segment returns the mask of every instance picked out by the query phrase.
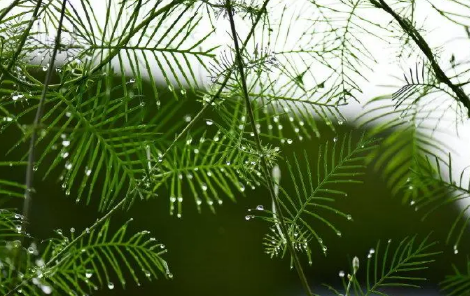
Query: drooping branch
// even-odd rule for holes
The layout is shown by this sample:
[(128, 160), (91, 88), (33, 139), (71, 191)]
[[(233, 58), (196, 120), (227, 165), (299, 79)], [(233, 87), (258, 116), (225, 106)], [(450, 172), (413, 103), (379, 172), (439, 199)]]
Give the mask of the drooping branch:
[(261, 165), (267, 180), (268, 188), (273, 202), (279, 216), (279, 223), (282, 233), (286, 240), (287, 247), (292, 256), (294, 263), (296, 269), (305, 292), (310, 296), (314, 296), (311, 290), (299, 259), (293, 244), (289, 236), (284, 216), (282, 212), (280, 202), (276, 195), (273, 180), (269, 177), (271, 176), (268, 164), (264, 155), (259, 134), (256, 127), (256, 124), (247, 86), (246, 79), (240, 46), (239, 46), (231, 2), (230, 0), (226, 0), (226, 7), (229, 18), (232, 36), (234, 43), (235, 52), (236, 56), (235, 61), (240, 77), (240, 81), (242, 85), (242, 91), (250, 121), (253, 131), (258, 151), (261, 155)]
[(470, 118), (470, 98), (463, 90), (460, 86), (453, 83), (450, 79), (445, 73), (439, 65), (430, 47), (426, 41), (418, 31), (409, 20), (404, 18), (399, 15), (383, 0), (369, 0), (375, 7), (380, 8), (387, 12), (395, 19), (406, 34), (410, 36), (420, 49), (429, 61), (431, 65), (433, 71), (437, 79), (441, 82), (445, 84), (455, 93), (457, 101), (463, 104), (467, 110), (469, 116)]

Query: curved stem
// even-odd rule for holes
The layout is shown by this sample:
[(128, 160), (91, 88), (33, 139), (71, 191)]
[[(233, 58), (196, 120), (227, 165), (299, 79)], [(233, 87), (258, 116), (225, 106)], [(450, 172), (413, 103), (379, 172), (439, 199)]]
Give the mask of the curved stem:
[(262, 166), (265, 175), (272, 201), (274, 202), (279, 218), (279, 224), (286, 241), (288, 249), (293, 259), (295, 267), (298, 273), (300, 280), (305, 291), (310, 296), (314, 296), (311, 290), (298, 257), (294, 249), (293, 244), (289, 236), (283, 213), (278, 199), (275, 194), (275, 190), (272, 178), (270, 176), (269, 166), (265, 157), (261, 143), (260, 137), (257, 129), (253, 111), (250, 100), (248, 90), (240, 48), (238, 42), (237, 34), (234, 21), (232, 8), (230, 0), (226, 0), (226, 8), (228, 13), (235, 50), (236, 56), (236, 62), (241, 81), (243, 94), (245, 102), (258, 150), (261, 156)]
[[(55, 46), (51, 58), (40, 99), (34, 120), (32, 126), (32, 132), (29, 147), (29, 152), (26, 171), (25, 190), (23, 206), (23, 218), (21, 226), (21, 230), (25, 233), (27, 233), (27, 225), (31, 203), (33, 188), (33, 184), (35, 155), (35, 144), (37, 137), (37, 132), (43, 112), (43, 107), (48, 90), (48, 86), (51, 80), (54, 69), (54, 62), (56, 58), (60, 42), (62, 30), (62, 25), (64, 17), (67, 0), (63, 0), (60, 15), (60, 19), (58, 24), (57, 35), (55, 41)], [(20, 264), (22, 252), (19, 252), (15, 260), (18, 266), (19, 262)], [(8, 295), (14, 293), (21, 284), (21, 283), (16, 287), (7, 294)], [(21, 238), (21, 245), (24, 241), (24, 235)]]
[(408, 19), (404, 19), (399, 15), (383, 0), (370, 0), (372, 4), (377, 7), (381, 8), (388, 13), (395, 19), (406, 34), (410, 36), (420, 49), (429, 61), (436, 77), (439, 81), (447, 85), (454, 92), (456, 96), (456, 100), (462, 103), (465, 107), (470, 118), (470, 99), (460, 86), (457, 84), (453, 84), (452, 82), (439, 65), (431, 49), (425, 39), (421, 35), (418, 31)]

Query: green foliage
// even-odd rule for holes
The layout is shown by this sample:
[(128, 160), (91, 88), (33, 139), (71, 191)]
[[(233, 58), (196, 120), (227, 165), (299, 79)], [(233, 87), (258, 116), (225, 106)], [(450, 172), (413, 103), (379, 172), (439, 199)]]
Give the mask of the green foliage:
[[(444, 160), (436, 158), (432, 159), (427, 158), (426, 163), (415, 172), (416, 179), (418, 183), (418, 189), (423, 192), (427, 192), (423, 196), (415, 201), (416, 208), (425, 212), (424, 219), (433, 214), (443, 206), (455, 204), (470, 197), (470, 193), (467, 172), (467, 168), (463, 169), (460, 174), (456, 177), (452, 169), (452, 160), (449, 153), (448, 159)], [(447, 236), (446, 243), (454, 243), (454, 252), (458, 254), (458, 247), (468, 225), (469, 219), (467, 213), (470, 206), (466, 206), (460, 208), (460, 213), (455, 219), (451, 226)]]
[[(339, 185), (363, 183), (357, 178), (363, 174), (365, 154), (375, 148), (375, 141), (362, 137), (353, 145), (353, 136), (349, 133), (340, 140), (334, 138), (332, 143), (327, 143), (319, 149), (316, 163), (315, 178), (310, 167), (308, 153), (304, 151), (305, 168), (301, 167), (296, 156), (294, 154), (294, 164), (287, 162), (289, 170), (289, 176), (295, 187), (295, 193), (289, 193), (281, 187), (279, 197), (281, 209), (286, 215), (285, 220), (288, 230), (289, 237), (297, 249), (306, 253), (311, 264), (311, 251), (308, 245), (313, 239), (320, 245), (322, 252), (326, 255), (327, 247), (313, 225), (319, 222), (326, 224), (336, 235), (341, 236), (341, 232), (333, 224), (327, 214), (332, 214), (351, 221), (352, 217), (334, 207), (335, 198), (348, 196), (346, 192)], [(287, 251), (286, 245), (287, 241), (283, 233), (279, 231), (279, 222), (280, 218), (277, 214), (277, 210), (274, 206), (272, 210), (264, 210), (265, 215), (260, 216), (274, 225), (270, 228), (273, 234), (269, 233), (265, 238), (266, 252), (271, 256), (284, 256)]]
[(84, 295), (104, 286), (110, 289), (114, 289), (113, 279), (116, 279), (122, 286), (126, 286), (126, 278), (132, 278), (139, 286), (141, 279), (145, 278), (149, 280), (158, 278), (158, 272), (167, 277), (172, 277), (166, 262), (161, 257), (166, 251), (165, 246), (156, 242), (155, 238), (149, 236), (149, 231), (141, 231), (129, 237), (127, 230), (128, 222), (112, 234), (109, 228), (109, 220), (106, 220), (101, 226), (90, 229), (86, 229), (79, 235), (75, 235), (75, 229), (70, 229), (70, 236), (66, 236), (62, 230), (56, 230), (57, 236), (48, 240), (43, 248), (39, 248), (44, 251), (39, 255), (39, 249), (34, 242), (26, 249), (22, 247), (19, 240), (7, 243), (6, 250), (20, 252), (24, 255), (22, 265), (15, 264), (10, 260), (6, 260), (1, 266), (5, 276), (1, 279), (0, 291), (4, 294), (9, 293), (9, 286), (18, 284), (17, 278), (18, 274), (23, 274), (22, 295), (36, 295), (49, 294), (53, 291), (58, 294), (73, 291)]
[(454, 274), (446, 276), (446, 279), (441, 282), (441, 286), (442, 290), (446, 291), (446, 295), (450, 296), (463, 295), (468, 295), (470, 292), (470, 261), (467, 257), (466, 264), (466, 268), (464, 271), (460, 271), (454, 264), (453, 266)]
[[(265, 187), (271, 196), (271, 207), (259, 206), (245, 217), (248, 221), (256, 216), (270, 223), (270, 232), (264, 239), (265, 252), (272, 257), (289, 257), (308, 296), (312, 294), (297, 253), (304, 253), (312, 265), (312, 240), (326, 256), (327, 249), (316, 223), (323, 224), (340, 237), (336, 219), (353, 220), (346, 210), (338, 210), (334, 201), (347, 195), (344, 185), (359, 184), (367, 162), (382, 173), (393, 195), (403, 194), (403, 201), (433, 211), (469, 196), (468, 178), (463, 171), (458, 182), (454, 181), (448, 146), (434, 136), (446, 130), (444, 116), (454, 114), (451, 124), (457, 127), (470, 113), (467, 85), (468, 62), (451, 58), (451, 72), (441, 66), (440, 56), (424, 39), (424, 28), (416, 17), (419, 1), (351, 0), (286, 1), (271, 0), (163, 0), (45, 1), (11, 0), (0, 5), (0, 140), (15, 134), (16, 145), (4, 149), (13, 161), (0, 160), (1, 173), (10, 168), (25, 168), (25, 184), (1, 174), (0, 183), (0, 291), (1, 295), (90, 294), (101, 288), (114, 289), (114, 281), (124, 287), (128, 278), (138, 286), (144, 278), (173, 277), (163, 256), (167, 250), (145, 231), (129, 235), (127, 222), (112, 229), (109, 220), (119, 210), (126, 210), (137, 201), (163, 196), (170, 200), (170, 213), (182, 218), (183, 202), (193, 199), (199, 212), (206, 204), (212, 212), (227, 199), (234, 201), (248, 188)], [(415, 287), (422, 277), (407, 273), (424, 270), (437, 253), (427, 238), (420, 243), (413, 237), (402, 240), (393, 252), (389, 241), (382, 256), (380, 242), (367, 260), (365, 294), (358, 270), (358, 259), (353, 260), (351, 276), (343, 281), (346, 295), (386, 295), (383, 288), (388, 286)], [(33, 180), (58, 179), (66, 195), (104, 214), (80, 234), (71, 228), (69, 236), (57, 229), (57, 235), (42, 242), (28, 231), (31, 222), (30, 203), (42, 192), (36, 192)], [(367, 104), (360, 128), (372, 128), (365, 135), (337, 135), (345, 120), (341, 107), (358, 98), (378, 62), (368, 44), (399, 42), (398, 59), (417, 58), (393, 95), (376, 97)], [(284, 154), (294, 142), (323, 138), (329, 132), (335, 133), (333, 140), (322, 145), (314, 159), (309, 147), (302, 157)], [(443, 9), (432, 0), (428, 4), (442, 17), (468, 30), (468, 18), (465, 14)], [(455, 251), (468, 224), (467, 205), (449, 231), (448, 242), (456, 236)], [(466, 291), (466, 278), (456, 270), (456, 276), (447, 278), (442, 287), (452, 295)], [(286, 162), (293, 192), (280, 184), (279, 162)], [(451, 0), (455, 8), (466, 12), (470, 7), (459, 0)], [(203, 81), (199, 75), (209, 75), (210, 82)], [(228, 33), (230, 39), (226, 45), (223, 38)]]
[[(394, 245), (390, 239), (384, 247), (379, 241), (375, 248), (370, 249), (365, 264), (365, 285), (360, 276), (360, 265), (364, 265), (364, 261), (360, 261), (358, 257), (355, 257), (351, 266), (351, 271), (346, 278), (344, 272), (341, 273), (345, 295), (381, 295), (385, 296), (389, 295), (384, 289), (391, 287), (406, 287), (419, 288), (421, 287), (417, 284), (427, 279), (421, 277), (419, 273), (425, 269), (429, 268), (430, 263), (435, 261), (434, 257), (440, 253), (432, 250), (436, 244), (435, 242), (429, 242), (429, 236), (420, 242), (414, 237), (402, 239), (395, 248), (390, 246)], [(333, 288), (329, 287), (337, 295), (343, 295)]]

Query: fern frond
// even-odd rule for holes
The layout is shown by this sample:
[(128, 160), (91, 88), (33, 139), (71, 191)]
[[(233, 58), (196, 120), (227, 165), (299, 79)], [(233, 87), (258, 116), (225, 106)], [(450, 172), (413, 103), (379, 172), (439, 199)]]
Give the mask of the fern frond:
[[(290, 177), (295, 187), (295, 193), (289, 193), (281, 188), (279, 199), (288, 229), (292, 241), (300, 243), (300, 247), (310, 256), (310, 251), (306, 246), (313, 238), (317, 241), (322, 250), (326, 255), (327, 247), (313, 225), (312, 220), (323, 223), (340, 237), (341, 233), (328, 218), (328, 214), (333, 214), (349, 220), (353, 220), (350, 215), (336, 209), (332, 204), (337, 196), (347, 196), (346, 192), (338, 187), (339, 184), (348, 184), (363, 183), (357, 177), (365, 174), (361, 171), (364, 167), (365, 154), (375, 148), (375, 140), (365, 139), (363, 134), (355, 145), (352, 134), (347, 134), (339, 141), (336, 137), (331, 144), (327, 143), (319, 149), (315, 176), (309, 165), (307, 152), (304, 153), (304, 160), (306, 164), (306, 175), (303, 171), (295, 155), (293, 164), (287, 162)], [(271, 241), (267, 251), (272, 255), (285, 254), (286, 242), (280, 233), (278, 237), (270, 235), (266, 239)], [(279, 223), (275, 207), (271, 210), (265, 209), (255, 216), (260, 216), (275, 226)], [(277, 249), (272, 247), (278, 245)]]
[[(5, 200), (1, 201), (4, 202), (6, 201), (6, 197), (9, 197), (24, 198), (24, 192), (26, 188), (24, 184), (9, 180), (0, 178), (0, 194), (1, 196), (5, 196)], [(0, 168), (3, 167), (8, 167), (25, 166), (27, 162), (21, 161), (0, 161)]]
[[(437, 243), (428, 241), (429, 235), (420, 242), (414, 237), (402, 239), (395, 248), (391, 247), (392, 243), (390, 239), (385, 246), (378, 241), (376, 247), (370, 250), (367, 256), (366, 263), (366, 282), (364, 286), (366, 292), (360, 295), (381, 295), (385, 296), (390, 295), (384, 290), (388, 287), (404, 287), (419, 288), (419, 282), (427, 280), (419, 275), (420, 272), (428, 268), (429, 264), (435, 261), (434, 257), (441, 253), (431, 250)], [(363, 284), (361, 284), (357, 270), (353, 270), (352, 275), (349, 279), (344, 281), (345, 289), (352, 288), (363, 291)]]
[(21, 226), (23, 217), (19, 214), (13, 212), (7, 209), (0, 209), (0, 242), (5, 242), (14, 238), (20, 237), (22, 234), (22, 228)]
[(415, 104), (421, 99), (433, 88), (439, 88), (437, 79), (433, 75), (432, 70), (427, 69), (428, 65), (425, 63), (421, 64), (417, 63), (415, 65), (415, 69), (409, 69), (409, 75), (405, 74), (404, 73), (404, 77), (406, 84), (396, 92), (392, 94), (392, 98), (395, 102), (395, 108), (397, 108), (411, 98), (413, 98), (412, 103), (407, 105)]
[[(223, 204), (221, 193), (235, 201), (236, 193), (243, 194), (247, 186), (253, 188), (260, 185), (262, 181), (258, 154), (249, 142), (243, 139), (240, 133), (233, 129), (227, 130), (220, 128), (211, 138), (204, 132), (198, 140), (188, 137), (185, 145), (175, 145), (172, 151), (170, 151), (164, 159), (160, 159), (157, 167), (153, 175), (155, 185), (154, 192), (162, 186), (169, 187), (170, 201), (170, 214), (177, 208), (177, 216), (181, 217), (183, 197), (183, 185), (187, 183), (195, 200), (198, 210), (204, 201), (213, 212), (215, 203)], [(157, 150), (151, 153), (156, 156)], [(272, 154), (271, 159), (276, 156)], [(212, 121), (208, 121), (212, 125)], [(274, 153), (273, 151), (267, 153)]]
[[(36, 168), (43, 168), (43, 164), (52, 157), (51, 163), (45, 170), (44, 178), (48, 176), (54, 169), (62, 167), (61, 185), (67, 196), (76, 189), (76, 201), (90, 203), (93, 191), (100, 190), (99, 207), (101, 211), (108, 209), (121, 198), (128, 198), (129, 202), (135, 197), (143, 197), (149, 194), (149, 185), (144, 181), (148, 176), (149, 160), (147, 156), (148, 146), (158, 146), (169, 141), (170, 132), (179, 127), (179, 122), (166, 129), (166, 121), (175, 113), (177, 103), (170, 103), (153, 115), (152, 120), (146, 120), (145, 102), (141, 97), (130, 94), (125, 95), (122, 87), (114, 85), (110, 77), (97, 81), (94, 87), (83, 87), (65, 92), (53, 93), (46, 103), (47, 112), (43, 116), (43, 123), (46, 127), (41, 132), (36, 145), (41, 152), (36, 163)], [(36, 109), (34, 105), (17, 116), (21, 118)]]
[[(462, 170), (459, 176), (454, 176), (451, 156), (449, 154), (447, 160), (428, 157), (419, 170), (414, 171), (416, 178), (418, 189), (423, 193), (421, 197), (414, 202), (416, 208), (425, 212), (423, 220), (442, 207), (447, 205), (454, 204), (467, 199), (470, 197), (470, 184), (468, 180), (468, 167)], [(453, 242), (454, 246), (454, 252), (458, 254), (458, 247), (468, 225), (469, 220), (468, 215), (469, 206), (461, 206), (459, 215), (457, 215), (448, 233), (446, 240), (448, 244)]]
[(142, 279), (157, 279), (160, 273), (168, 277), (172, 277), (166, 262), (161, 256), (166, 252), (165, 246), (157, 242), (155, 238), (149, 236), (149, 231), (138, 232), (130, 236), (126, 233), (129, 221), (112, 234), (110, 228), (109, 219), (103, 225), (92, 230), (85, 230), (86, 234), (76, 241), (73, 228), (69, 238), (62, 231), (58, 231), (59, 237), (50, 240), (42, 256), (43, 260), (47, 262), (61, 251), (63, 247), (73, 241), (72, 245), (67, 252), (58, 258), (55, 264), (42, 268), (41, 272), (45, 281), (54, 289), (66, 293), (74, 289), (77, 293), (90, 293), (86, 290), (102, 287), (113, 289), (115, 279), (125, 288), (126, 279), (131, 279), (139, 286)]
[[(376, 97), (365, 105), (369, 109), (357, 119), (362, 120), (361, 127), (366, 127), (370, 124), (376, 124), (370, 131), (370, 137), (382, 137), (380, 148), (372, 154), (370, 161), (376, 171), (381, 171), (393, 195), (403, 194), (403, 203), (411, 202), (419, 197), (416, 181), (413, 177), (412, 170), (418, 170), (421, 165), (426, 162), (425, 156), (433, 156), (442, 157), (452, 150), (447, 144), (436, 139), (434, 133), (442, 133), (440, 126), (444, 122), (443, 113), (447, 112), (446, 105), (436, 106), (441, 97), (430, 102), (419, 104), (419, 98), (406, 96), (402, 98), (400, 94), (401, 102), (399, 104), (388, 96)], [(419, 94), (420, 97), (430, 94), (426, 91)]]
[[(176, 93), (177, 89), (185, 90), (189, 87), (193, 92), (198, 85), (198, 81), (196, 77), (195, 64), (206, 69), (209, 61), (213, 59), (215, 47), (203, 49), (204, 42), (211, 37), (215, 30), (214, 26), (208, 30), (199, 25), (205, 22), (203, 4), (178, 1), (165, 5), (160, 1), (136, 1), (132, 3), (128, 1), (106, 1), (103, 5), (108, 17), (104, 23), (97, 16), (97, 10), (93, 9), (89, 1), (83, 1), (81, 7), (74, 7), (70, 16), (74, 23), (79, 43), (73, 47), (81, 49), (78, 57), (82, 59), (88, 56), (93, 62), (92, 68), (112, 62), (119, 65), (125, 94), (129, 91), (126, 86), (126, 77), (130, 76), (137, 89), (142, 92), (143, 81), (149, 79), (152, 88), (153, 96), (158, 104), (160, 100), (156, 77), (162, 77), (175, 98), (181, 95)], [(117, 16), (113, 17), (111, 11), (117, 11)], [(185, 96), (185, 91), (180, 94)]]
[(451, 296), (470, 295), (470, 261), (467, 257), (466, 264), (466, 269), (462, 271), (456, 266), (452, 265), (453, 270), (454, 274), (445, 276), (447, 277), (440, 283), (441, 289), (444, 290), (447, 296)]

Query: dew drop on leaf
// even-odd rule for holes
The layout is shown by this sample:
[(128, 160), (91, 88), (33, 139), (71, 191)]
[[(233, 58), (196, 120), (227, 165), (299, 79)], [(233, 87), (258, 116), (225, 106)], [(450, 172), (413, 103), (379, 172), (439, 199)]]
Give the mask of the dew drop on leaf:
[(108, 287), (110, 290), (114, 289), (114, 283), (110, 282), (108, 283)]

